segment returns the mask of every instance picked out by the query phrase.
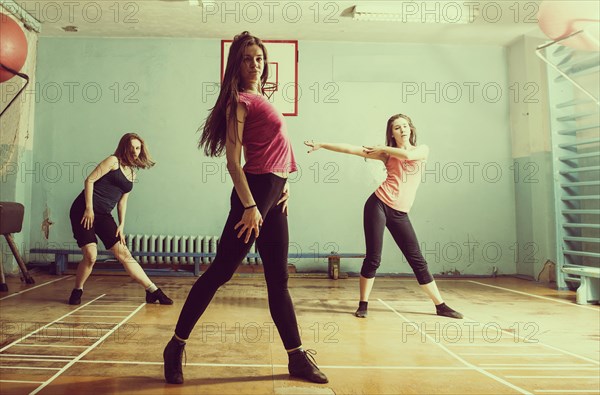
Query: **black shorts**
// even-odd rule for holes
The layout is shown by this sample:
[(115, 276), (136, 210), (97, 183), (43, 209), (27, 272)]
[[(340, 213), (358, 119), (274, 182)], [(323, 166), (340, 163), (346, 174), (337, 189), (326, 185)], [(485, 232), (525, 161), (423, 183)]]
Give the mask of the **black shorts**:
[(117, 228), (116, 222), (111, 214), (101, 214), (95, 213), (93, 225), (90, 229), (85, 229), (81, 222), (85, 209), (85, 200), (81, 194), (73, 203), (70, 210), (70, 217), (73, 235), (76, 240), (79, 248), (91, 243), (98, 243), (96, 236), (97, 234), (107, 250), (111, 249), (120, 239), (116, 236)]

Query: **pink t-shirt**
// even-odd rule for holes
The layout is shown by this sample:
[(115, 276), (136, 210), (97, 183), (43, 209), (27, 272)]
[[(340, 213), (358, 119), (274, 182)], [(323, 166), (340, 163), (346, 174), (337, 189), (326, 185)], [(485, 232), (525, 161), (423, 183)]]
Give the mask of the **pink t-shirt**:
[(244, 171), (253, 174), (262, 174), (274, 172), (290, 173), (297, 171), (297, 167), (283, 116), (264, 96), (241, 92), (238, 101), (246, 106), (247, 114), (244, 126), (242, 145), (243, 143), (245, 162)]
[(425, 161), (420, 160), (414, 161), (403, 160), (390, 155), (385, 165), (387, 170), (387, 178), (374, 193), (383, 203), (396, 210), (408, 213), (414, 202), (417, 190), (421, 181), (421, 174)]

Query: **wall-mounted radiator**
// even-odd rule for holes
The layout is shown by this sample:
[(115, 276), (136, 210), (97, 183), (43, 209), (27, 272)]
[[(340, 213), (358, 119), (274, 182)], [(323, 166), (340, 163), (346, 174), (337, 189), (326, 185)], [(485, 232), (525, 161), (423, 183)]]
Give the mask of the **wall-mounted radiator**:
[[(130, 251), (134, 252), (133, 256), (141, 263), (163, 263), (186, 264), (194, 264), (194, 257), (168, 257), (140, 256), (135, 254), (135, 252), (158, 253), (216, 253), (219, 236), (159, 235), (137, 234), (128, 234), (126, 237), (126, 242)], [(246, 258), (243, 263), (250, 264), (256, 264), (261, 262), (256, 258)], [(214, 258), (210, 257), (201, 257), (200, 262), (205, 264), (211, 263)], [(249, 253), (257, 253), (256, 244)]]

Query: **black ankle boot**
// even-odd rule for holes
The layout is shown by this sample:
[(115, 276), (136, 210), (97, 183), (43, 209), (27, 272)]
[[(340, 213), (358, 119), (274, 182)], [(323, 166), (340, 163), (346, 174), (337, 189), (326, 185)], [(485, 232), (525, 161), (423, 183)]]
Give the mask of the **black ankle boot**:
[(81, 303), (81, 299), (83, 292), (83, 290), (81, 289), (73, 289), (68, 302), (71, 305), (78, 305)]
[(185, 350), (185, 342), (182, 342), (173, 337), (166, 346), (163, 353), (164, 365), (164, 377), (167, 382), (173, 384), (181, 384), (184, 382), (183, 373), (182, 361)]
[(149, 303), (153, 303), (157, 301), (158, 300), (160, 304), (167, 305), (171, 305), (173, 304), (173, 300), (166, 296), (160, 288), (157, 289), (157, 290), (151, 293), (147, 291), (146, 292), (146, 302)]
[(298, 350), (289, 354), (289, 361), (288, 368), (290, 375), (307, 380), (308, 381), (316, 383), (328, 383), (327, 377), (321, 372), (317, 366), (313, 356), (317, 352), (313, 350)]

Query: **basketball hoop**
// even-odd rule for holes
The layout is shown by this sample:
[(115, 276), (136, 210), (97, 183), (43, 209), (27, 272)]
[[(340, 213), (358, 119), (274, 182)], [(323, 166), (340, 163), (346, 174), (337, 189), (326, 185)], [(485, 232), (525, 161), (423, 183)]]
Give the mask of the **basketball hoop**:
[(278, 90), (277, 83), (270, 82), (266, 82), (263, 86), (262, 91), (263, 89), (263, 93), (267, 96), (268, 99), (272, 99), (271, 98), (274, 93), (274, 92)]

